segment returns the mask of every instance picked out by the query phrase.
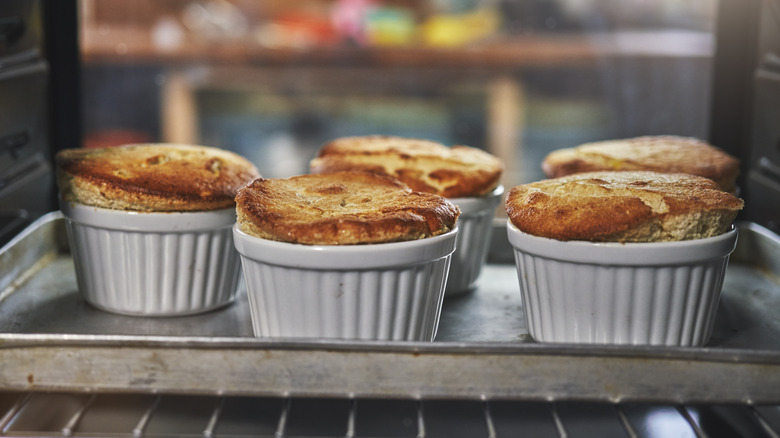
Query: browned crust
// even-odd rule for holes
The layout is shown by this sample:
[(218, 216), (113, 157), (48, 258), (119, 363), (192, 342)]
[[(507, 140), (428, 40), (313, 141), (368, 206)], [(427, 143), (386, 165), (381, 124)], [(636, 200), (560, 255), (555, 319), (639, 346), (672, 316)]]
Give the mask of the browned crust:
[(503, 171), (503, 163), (496, 157), (479, 149), (460, 145), (449, 147), (442, 144), (427, 140), (390, 136), (343, 137), (332, 141), (323, 146), (315, 159), (310, 162), (311, 173), (324, 173), (354, 170), (375, 172), (396, 177), (415, 191), (432, 193), (449, 198), (480, 196), (487, 194), (497, 187)]
[(547, 155), (542, 164), (542, 168), (547, 176), (553, 178), (578, 173), (607, 170), (616, 171), (648, 170), (669, 173), (687, 173), (701, 176), (714, 180), (724, 191), (733, 192), (739, 171), (739, 160), (723, 151), (694, 137), (668, 136), (649, 136), (588, 143), (572, 148), (556, 150)]
[(161, 144), (135, 144), (118, 147), (91, 149), (70, 149), (59, 152), (56, 157), (58, 186), (63, 200), (112, 209), (146, 211), (200, 211), (234, 207), (234, 198), (239, 188), (260, 176), (254, 165), (243, 157), (228, 151), (204, 146)]
[(279, 241), (317, 245), (336, 245), (378, 243), (412, 240), (444, 234), (454, 228), (460, 212), (457, 207), (442, 197), (427, 193), (415, 192), (396, 180), (387, 176), (365, 172), (338, 172), (326, 174), (304, 175), (283, 179), (258, 179), (239, 191), (236, 198), (238, 222), (244, 232), (257, 237)]
[(514, 225), (526, 233), (561, 240), (640, 242), (685, 240), (715, 236), (727, 231), (743, 204), (742, 200), (720, 189), (712, 180), (688, 174), (667, 174), (645, 171), (621, 171), (581, 173), (513, 187), (509, 192), (505, 204), (507, 214)]

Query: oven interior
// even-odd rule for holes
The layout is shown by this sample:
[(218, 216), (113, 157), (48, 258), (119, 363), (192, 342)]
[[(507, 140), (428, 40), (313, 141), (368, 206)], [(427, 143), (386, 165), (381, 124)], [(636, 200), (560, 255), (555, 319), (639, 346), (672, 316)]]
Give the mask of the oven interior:
[[(0, 392), (0, 433), (9, 436), (169, 436), (368, 437), (641, 436), (780, 436), (780, 389), (773, 400), (732, 397), (721, 401), (665, 397), (656, 400), (551, 396), (480, 397), (478, 387), (469, 396), (352, 394), (266, 393), (262, 390), (194, 392), (185, 387), (147, 390), (35, 386), (24, 390), (15, 381)], [(83, 65), (79, 39), (83, 7), (99, 7), (100, 1), (37, 1), (5, 0), (0, 9), (0, 92), (5, 115), (0, 121), (0, 247), (13, 240), (23, 229), (56, 208), (52, 155), (62, 148), (106, 140), (107, 133), (96, 128), (113, 128), (111, 118), (129, 114), (149, 96), (133, 96), (133, 89), (113, 96), (131, 103), (117, 110), (95, 103), (89, 87), (99, 88), (108, 70), (119, 68), (99, 59), (90, 66)], [(771, 0), (734, 1), (722, 0), (717, 3), (710, 85), (707, 112), (679, 122), (678, 133), (700, 133), (741, 159), (742, 170), (739, 183), (747, 206), (740, 218), (780, 233), (780, 24), (780, 2)], [(186, 138), (193, 136), (188, 114), (151, 127), (151, 133), (110, 130), (111, 139)], [(291, 128), (300, 144), (317, 144), (323, 135), (339, 134), (338, 124), (325, 126), (317, 110), (297, 117)], [(457, 103), (457, 99), (436, 94), (442, 72), (449, 72), (448, 82), (462, 79), (444, 59), (439, 67), (417, 68), (432, 98)], [(370, 80), (382, 70), (363, 65), (356, 74), (362, 87), (381, 86), (391, 95), (409, 79), (408, 73), (400, 72), (395, 79)], [(489, 136), (476, 120), (484, 116), (465, 111), (457, 115), (460, 138), (483, 140)], [(519, 111), (509, 96), (526, 91), (498, 78), (493, 84), (496, 110)], [(409, 132), (452, 138), (452, 131), (421, 130), (412, 123), (416, 114), (423, 114), (431, 108), (402, 98), (393, 104), (416, 111), (405, 120)], [(225, 96), (246, 93), (238, 86), (220, 95), (205, 88), (195, 94), (179, 94), (179, 101), (194, 98), (215, 108), (226, 104)], [(274, 66), (258, 76), (236, 69), (252, 80), (268, 81), (271, 87), (285, 88), (288, 71), (278, 60)], [(216, 114), (204, 114), (198, 133), (205, 138), (217, 138), (226, 125)], [(165, 81), (186, 80), (202, 85), (218, 78), (220, 70), (204, 79), (198, 66)], [(299, 74), (298, 79), (311, 81), (312, 97), (323, 108), (333, 108), (313, 75)], [(490, 139), (492, 146), (516, 159), (517, 150), (500, 148), (517, 140), (517, 131)], [(131, 70), (140, 77), (161, 78), (153, 63), (142, 61)], [(346, 93), (353, 84), (334, 81), (340, 70), (320, 67), (319, 72), (342, 87), (334, 93)], [(269, 94), (255, 100), (240, 100), (246, 106), (288, 104)], [(553, 2), (500, 2), (504, 8), (549, 7)], [(652, 63), (621, 65), (628, 75), (653, 67)], [(534, 177), (536, 171), (518, 167), (513, 175), (518, 181)], [(770, 359), (766, 376), (768, 384), (776, 382), (779, 372)], [(618, 135), (633, 122), (627, 114), (610, 133)], [(484, 65), (469, 72), (480, 80), (489, 76)], [(297, 88), (287, 92), (295, 103), (305, 102)], [(524, 150), (523, 157), (531, 162), (542, 150)], [(295, 172), (297, 164), (280, 155), (276, 159), (289, 164), (287, 172)], [(492, 261), (506, 261), (497, 244)], [(268, 136), (263, 138), (283, 144), (290, 137)], [(168, 107), (157, 100), (159, 120)], [(239, 137), (233, 145), (239, 152), (246, 143)], [(657, 376), (641, 376), (650, 388)], [(489, 127), (500, 131), (508, 120)], [(531, 80), (540, 72), (530, 71)], [(103, 120), (93, 112), (104, 112)], [(468, 100), (468, 93), (456, 97)]]

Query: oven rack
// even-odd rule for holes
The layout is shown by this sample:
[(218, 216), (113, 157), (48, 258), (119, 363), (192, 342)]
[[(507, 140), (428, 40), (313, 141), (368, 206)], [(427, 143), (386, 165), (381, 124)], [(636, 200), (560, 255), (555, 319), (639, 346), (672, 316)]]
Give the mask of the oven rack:
[(168, 394), (8, 393), (0, 393), (0, 432), (2, 436), (35, 437), (162, 437), (166, 436), (235, 438), (242, 437), (296, 438), (309, 437), (397, 437), (430, 438), (448, 437), (495, 438), (524, 436), (543, 437), (722, 437), (780, 437), (780, 405), (729, 404), (658, 404), (635, 402), (535, 401), (509, 400), (497, 401), (475, 400), (271, 397), (203, 396)]

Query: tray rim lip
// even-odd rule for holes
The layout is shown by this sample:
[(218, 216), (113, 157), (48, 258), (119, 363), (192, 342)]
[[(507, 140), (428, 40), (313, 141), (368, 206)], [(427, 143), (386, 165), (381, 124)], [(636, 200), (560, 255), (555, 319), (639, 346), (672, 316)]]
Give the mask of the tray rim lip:
[(240, 337), (210, 337), (118, 335), (46, 334), (27, 334), (5, 333), (0, 335), (0, 354), (6, 350), (22, 348), (66, 348), (169, 349), (210, 351), (227, 350), (318, 352), (322, 353), (429, 356), (519, 356), (580, 357), (596, 359), (620, 358), (625, 359), (671, 361), (690, 361), (711, 363), (767, 364), (780, 366), (780, 350), (760, 350), (714, 347), (685, 347), (522, 343), (502, 342), (419, 342), (389, 341), (362, 341), (302, 338), (298, 339), (283, 339)]
[(780, 245), (780, 236), (769, 229), (755, 222), (743, 220), (734, 221), (734, 225), (742, 229), (748, 229), (755, 234), (759, 234), (763, 237), (771, 240), (776, 244)]
[[(753, 349), (736, 347), (685, 347), (591, 344), (568, 344), (500, 341), (476, 342), (437, 341), (431, 342), (381, 341), (365, 341), (303, 338), (293, 339), (256, 338), (249, 336), (225, 337), (149, 335), (70, 334), (52, 333), (0, 333), (0, 351), (16, 348), (56, 348), (60, 347), (77, 348), (123, 348), (127, 347), (163, 349), (167, 348), (201, 350), (241, 350), (316, 351), (354, 353), (433, 355), (471, 355), (478, 354), (532, 356), (571, 356), (597, 358), (621, 357), (626, 358), (666, 360), (689, 360), (703, 362), (750, 363), (780, 365), (780, 350)], [(0, 249), (0, 255), (11, 249), (14, 245), (47, 223), (65, 220), (61, 211), (52, 211), (38, 218)], [(761, 235), (780, 245), (780, 236), (757, 223), (746, 221), (736, 221), (735, 225)]]
[(43, 214), (32, 222), (0, 248), (0, 256), (10, 251), (23, 240), (28, 236), (35, 233), (39, 228), (51, 222), (55, 222), (59, 220), (64, 220), (64, 216), (60, 209)]

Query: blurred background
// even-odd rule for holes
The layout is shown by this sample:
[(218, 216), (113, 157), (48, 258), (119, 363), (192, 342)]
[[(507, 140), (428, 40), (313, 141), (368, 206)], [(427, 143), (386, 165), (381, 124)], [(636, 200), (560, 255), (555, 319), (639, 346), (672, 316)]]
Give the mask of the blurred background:
[(508, 186), (543, 178), (539, 164), (548, 151), (589, 141), (652, 134), (674, 134), (706, 138), (709, 130), (716, 0), (133, 0), (78, 0), (84, 143), (88, 147), (155, 141), (198, 143), (233, 150), (253, 160), (265, 177), (284, 177), (307, 172), (307, 164), (323, 143), (338, 136), (374, 134), (409, 136), (482, 148), (504, 159), (507, 169), (503, 183)]

